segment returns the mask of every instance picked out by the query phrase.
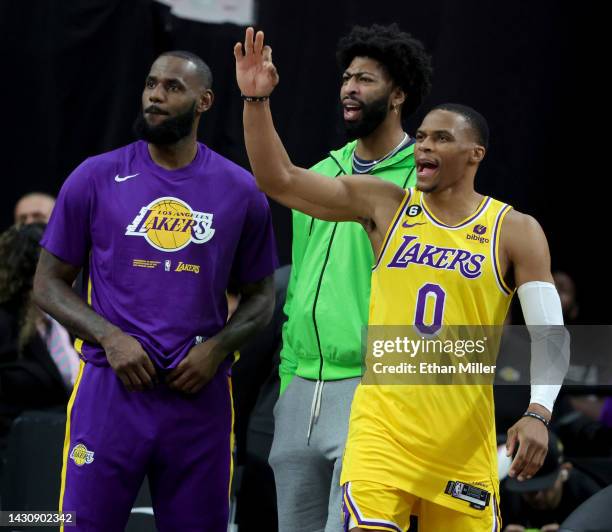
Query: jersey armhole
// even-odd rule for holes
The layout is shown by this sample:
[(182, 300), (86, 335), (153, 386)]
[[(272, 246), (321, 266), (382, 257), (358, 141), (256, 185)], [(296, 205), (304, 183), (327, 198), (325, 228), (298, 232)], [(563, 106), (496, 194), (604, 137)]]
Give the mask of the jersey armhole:
[(502, 274), (499, 256), (499, 252), (501, 232), (503, 221), (508, 212), (513, 208), (509, 205), (504, 205), (500, 210), (497, 215), (495, 222), (493, 234), (491, 254), (493, 258), (493, 268), (497, 284), (502, 293), (508, 296), (512, 295), (514, 291), (507, 284)]
[(403, 212), (409, 203), (412, 195), (412, 189), (406, 189), (405, 196), (392, 220), (392, 222), (389, 226), (378, 253), (377, 259), (371, 271), (375, 271), (383, 257), (399, 221), (402, 217)]

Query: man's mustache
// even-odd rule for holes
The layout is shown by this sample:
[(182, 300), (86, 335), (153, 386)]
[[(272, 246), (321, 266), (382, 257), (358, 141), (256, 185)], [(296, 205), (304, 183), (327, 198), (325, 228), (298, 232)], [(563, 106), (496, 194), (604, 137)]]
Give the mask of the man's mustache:
[(169, 115), (169, 113), (165, 111), (154, 105), (147, 107), (144, 111), (145, 114), (154, 114), (165, 115)]

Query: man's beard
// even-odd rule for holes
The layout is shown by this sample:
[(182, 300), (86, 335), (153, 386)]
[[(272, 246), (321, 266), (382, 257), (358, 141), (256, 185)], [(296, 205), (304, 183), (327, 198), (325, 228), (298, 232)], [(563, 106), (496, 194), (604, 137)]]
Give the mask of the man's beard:
[(173, 117), (167, 118), (162, 122), (154, 127), (147, 122), (142, 109), (139, 113), (133, 125), (133, 130), (136, 136), (155, 145), (168, 145), (173, 144), (186, 137), (191, 133), (192, 128), (195, 117), (195, 111), (196, 103), (194, 102), (189, 109), (184, 112)]
[(388, 94), (367, 104), (362, 103), (361, 112), (361, 118), (356, 121), (344, 121), (345, 129), (347, 136), (351, 141), (357, 139), (369, 136), (385, 119), (389, 111)]

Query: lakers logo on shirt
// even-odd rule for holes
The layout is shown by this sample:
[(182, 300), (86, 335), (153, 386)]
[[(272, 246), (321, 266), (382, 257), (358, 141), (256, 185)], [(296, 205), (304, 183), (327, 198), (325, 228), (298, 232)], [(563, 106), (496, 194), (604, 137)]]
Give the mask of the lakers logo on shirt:
[(466, 279), (476, 279), (482, 274), (482, 267), (486, 257), (482, 254), (472, 252), (468, 250), (450, 247), (443, 247), (426, 243), (420, 241), (418, 236), (410, 235), (402, 235), (403, 239), (391, 261), (387, 264), (387, 268), (405, 268), (410, 264), (428, 266), (436, 269), (451, 270), (458, 270)]
[(85, 445), (81, 443), (74, 446), (69, 456), (73, 460), (76, 465), (80, 467), (86, 464), (91, 464), (94, 460), (94, 452), (87, 449)]
[(167, 252), (173, 252), (185, 248), (189, 243), (200, 244), (207, 242), (213, 237), (215, 231), (212, 227), (213, 214), (195, 211), (186, 202), (174, 197), (163, 197), (152, 201), (149, 205), (142, 207), (132, 222), (127, 226), (125, 236), (143, 236), (147, 242), (156, 249)]

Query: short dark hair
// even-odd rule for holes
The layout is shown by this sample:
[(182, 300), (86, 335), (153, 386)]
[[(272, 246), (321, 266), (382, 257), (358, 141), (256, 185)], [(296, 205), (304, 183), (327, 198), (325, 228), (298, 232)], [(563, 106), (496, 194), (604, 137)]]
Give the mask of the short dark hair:
[(196, 66), (196, 73), (203, 85), (208, 89), (212, 88), (213, 78), (212, 73), (208, 65), (196, 54), (192, 52), (183, 50), (173, 50), (162, 53), (159, 57), (167, 56), (178, 57), (191, 62)]
[(461, 115), (470, 125), (476, 136), (477, 142), (486, 148), (488, 148), (489, 140), (489, 127), (487, 122), (483, 115), (471, 107), (462, 104), (450, 103), (444, 103), (434, 107), (430, 112), (437, 110), (444, 110)]
[(344, 37), (339, 41), (337, 51), (337, 58), (340, 68), (345, 70), (355, 57), (369, 57), (381, 63), (386, 69), (392, 79), (406, 94), (406, 99), (402, 109), (402, 116), (406, 117), (413, 113), (419, 106), (431, 89), (431, 78), (433, 70), (431, 64), (431, 58), (420, 41), (414, 38), (408, 33), (401, 31), (396, 23), (386, 26), (375, 24), (369, 27), (356, 26)]

